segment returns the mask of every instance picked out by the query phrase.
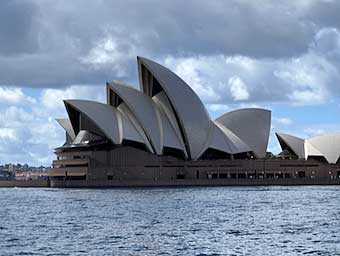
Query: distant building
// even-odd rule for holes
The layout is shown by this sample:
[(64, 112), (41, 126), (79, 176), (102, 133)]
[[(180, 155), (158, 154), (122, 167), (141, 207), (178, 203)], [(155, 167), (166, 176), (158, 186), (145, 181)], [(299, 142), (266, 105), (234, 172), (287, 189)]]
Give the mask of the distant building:
[(9, 164), (9, 169), (8, 169), (10, 173), (15, 173), (15, 170), (13, 165), (11, 164)]
[(24, 181), (31, 180), (46, 180), (48, 177), (47, 172), (19, 172), (15, 173), (15, 179), (18, 180), (26, 180)]
[(14, 177), (12, 173), (8, 172), (9, 171), (0, 170), (0, 180), (10, 180), (14, 178), (12, 177)]
[(15, 164), (9, 163), (11, 164), (0, 165), (0, 180), (11, 180), (15, 179), (20, 180), (44, 179), (47, 179), (47, 168), (42, 166), (38, 167), (30, 166), (27, 164), (22, 165), (20, 164)]

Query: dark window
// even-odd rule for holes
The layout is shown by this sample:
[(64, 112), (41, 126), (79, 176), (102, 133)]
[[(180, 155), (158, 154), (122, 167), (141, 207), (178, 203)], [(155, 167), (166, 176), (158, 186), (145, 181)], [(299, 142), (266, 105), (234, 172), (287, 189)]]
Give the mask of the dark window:
[(299, 171), (298, 173), (298, 177), (301, 178), (305, 178), (305, 172), (303, 171)]
[(277, 178), (280, 179), (284, 178), (283, 177), (283, 173), (279, 173), (278, 175), (277, 173)]
[(83, 163), (85, 164), (73, 164), (61, 165), (64, 167), (88, 167), (88, 163)]
[(291, 178), (291, 174), (289, 173), (285, 173), (284, 176), (286, 178)]
[(258, 173), (257, 178), (262, 179), (264, 178), (264, 175), (263, 174), (259, 174)]
[(228, 177), (227, 173), (220, 173), (219, 176), (220, 179), (227, 179)]
[(254, 173), (248, 173), (247, 175), (249, 179), (254, 179), (256, 176), (256, 174)]
[(108, 175), (107, 178), (109, 180), (113, 180), (113, 176), (112, 175)]
[(69, 180), (86, 180), (86, 175), (82, 176), (67, 176), (66, 179)]
[(176, 179), (185, 179), (185, 175), (183, 174), (177, 174), (176, 177)]
[(183, 151), (184, 150), (181, 150), (169, 147), (164, 147), (163, 150), (163, 155), (166, 156), (171, 156), (176, 157), (181, 159), (185, 159), (185, 155)]
[(65, 176), (54, 176), (49, 178), (52, 180), (64, 180), (65, 178)]
[(199, 158), (202, 160), (222, 159), (230, 159), (231, 157), (231, 155), (221, 151), (215, 149), (209, 148), (202, 154), (203, 155)]
[(274, 174), (272, 173), (267, 173), (266, 176), (266, 178), (270, 179), (274, 178)]
[(239, 179), (245, 179), (247, 177), (245, 173), (239, 173), (238, 176)]
[(212, 179), (218, 179), (218, 174), (217, 173), (213, 173), (212, 175)]
[(246, 159), (250, 158), (248, 154), (249, 153), (241, 153), (233, 155), (234, 157), (234, 159)]
[(199, 170), (197, 170), (196, 173), (196, 178), (199, 179)]
[(235, 173), (231, 173), (230, 176), (231, 179), (236, 179), (237, 178), (237, 174)]
[(145, 145), (144, 143), (140, 143), (135, 141), (127, 140), (124, 139), (122, 142), (122, 145), (125, 146), (130, 146), (135, 148), (140, 149), (144, 151), (148, 151), (148, 150)]
[(327, 159), (326, 161), (325, 157), (321, 156), (310, 156), (309, 155), (308, 160), (313, 160), (318, 161), (322, 163), (327, 163)]
[(157, 94), (162, 91), (163, 91), (163, 89), (158, 81), (158, 80), (153, 77), (152, 92), (152, 96), (156, 95)]

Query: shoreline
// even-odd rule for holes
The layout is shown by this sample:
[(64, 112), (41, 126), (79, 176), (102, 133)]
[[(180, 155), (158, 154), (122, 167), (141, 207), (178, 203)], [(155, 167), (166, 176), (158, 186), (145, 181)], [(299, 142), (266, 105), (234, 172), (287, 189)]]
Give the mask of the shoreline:
[(9, 188), (14, 187), (28, 187), (26, 188), (33, 187), (50, 187), (50, 181), (46, 180), (31, 180), (27, 181), (13, 180), (0, 180), (0, 188), (4, 188), (9, 187)]
[(184, 180), (109, 180), (111, 181), (101, 180), (92, 181), (88, 180), (80, 181), (69, 180), (63, 181), (33, 180), (28, 181), (8, 180), (0, 180), (0, 188), (22, 187), (31, 188), (37, 187), (66, 188), (95, 188), (99, 189), (101, 188), (105, 189), (110, 188), (126, 188), (151, 187), (155, 188), (160, 187), (205, 187), (228, 186), (327, 186), (334, 185), (340, 186), (340, 179), (331, 179), (327, 178), (311, 179), (302, 178), (300, 179), (254, 179), (222, 180), (196, 180), (192, 179)]

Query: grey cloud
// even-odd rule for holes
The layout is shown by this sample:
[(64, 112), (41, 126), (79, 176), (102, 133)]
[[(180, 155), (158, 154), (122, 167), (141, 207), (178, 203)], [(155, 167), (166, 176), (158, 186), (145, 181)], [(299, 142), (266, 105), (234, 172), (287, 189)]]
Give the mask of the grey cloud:
[[(310, 42), (307, 52), (297, 57), (282, 59), (259, 59), (242, 56), (233, 56), (233, 57), (221, 55), (199, 57), (181, 58), (167, 58), (166, 63), (188, 82), (201, 97), (203, 101), (209, 104), (230, 104), (240, 101), (250, 103), (267, 103), (272, 102), (291, 103), (301, 105), (310, 105), (323, 103), (332, 98), (340, 96), (339, 89), (340, 75), (339, 71), (340, 63), (340, 33), (337, 29), (331, 28), (325, 28), (320, 30)], [(241, 92), (243, 91), (247, 97), (235, 97), (235, 88), (232, 86), (236, 86), (236, 91)], [(229, 82), (238, 80), (238, 85), (233, 85)]]
[(308, 11), (306, 14), (306, 18), (314, 22), (316, 26), (323, 27), (335, 27), (339, 29), (340, 29), (340, 19), (339, 15), (340, 9), (340, 2), (335, 0), (333, 1), (334, 0), (329, 1), (325, 0), (324, 1), (320, 0), (321, 1), (312, 1), (312, 3), (308, 9)]
[(38, 48), (38, 42), (36, 33), (37, 25), (35, 19), (37, 12), (37, 6), (33, 3), (28, 1), (10, 0), (3, 0), (0, 4), (0, 15), (1, 19), (0, 26), (0, 55), (15, 55), (35, 52)]
[[(131, 82), (136, 82), (135, 55), (144, 55), (150, 58), (163, 59), (168, 56), (181, 57), (224, 55), (243, 55), (258, 59), (269, 58), (288, 58), (306, 53), (308, 45), (315, 33), (314, 18), (324, 17), (322, 13), (307, 16), (314, 5), (301, 1), (279, 3), (275, 1), (250, 1), (238, 0), (224, 1), (220, 0), (206, 1), (171, 1), (167, 2), (151, 0), (147, 1), (87, 1), (54, 1), (26, 0), (24, 1), (1, 1), (0, 6), (1, 10), (10, 5), (13, 10), (10, 19), (15, 24), (25, 24), (3, 38), (3, 45), (11, 45), (11, 41), (20, 42), (20, 46), (13, 44), (11, 50), (4, 47), (0, 51), (0, 84), (40, 87), (52, 87), (83, 83), (102, 84), (107, 80), (132, 78)], [(103, 40), (110, 38), (116, 43), (116, 48), (126, 59), (114, 59), (108, 64), (103, 63), (95, 66), (80, 60), (85, 57)], [(121, 69), (126, 70), (122, 75)]]
[(51, 2), (43, 2), (44, 17), (49, 20), (55, 20), (57, 29), (63, 34), (67, 34), (74, 39), (80, 39), (82, 46), (88, 47), (88, 43), (92, 42), (103, 34), (108, 33), (122, 43), (131, 44), (147, 52), (159, 55), (194, 54), (208, 55), (221, 53), (226, 54), (240, 54), (263, 57), (270, 56), (289, 56), (293, 54), (297, 54), (306, 49), (306, 44), (312, 36), (312, 28), (303, 18), (304, 13), (297, 12), (295, 4), (283, 4), (266, 1), (256, 2), (230, 0), (232, 1), (198, 1), (190, 0), (185, 2), (181, 1), (162, 2), (152, 0), (148, 1), (136, 1), (92, 2), (84, 6), (82, 1), (75, 1), (64, 3), (62, 8), (58, 7), (57, 12), (45, 11), (45, 6)]

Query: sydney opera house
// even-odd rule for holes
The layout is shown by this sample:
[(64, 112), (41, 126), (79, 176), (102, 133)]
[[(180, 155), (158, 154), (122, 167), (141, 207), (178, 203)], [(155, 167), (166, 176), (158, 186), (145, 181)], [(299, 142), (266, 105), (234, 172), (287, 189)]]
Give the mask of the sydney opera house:
[(204, 105), (192, 89), (181, 78), (165, 67), (148, 59), (137, 57), (140, 90), (116, 81), (110, 82), (106, 84), (107, 104), (84, 100), (63, 100), (69, 117), (57, 120), (66, 132), (65, 144), (55, 150), (57, 158), (49, 172), (51, 185), (55, 187), (95, 187), (209, 185), (322, 184), (340, 183), (340, 168), (338, 164), (340, 153), (340, 133), (330, 134), (305, 140), (287, 134), (276, 134), (283, 151), (277, 156), (267, 153), (267, 148), (271, 126), (271, 111), (263, 109), (247, 108), (226, 113), (215, 120), (211, 119)]

